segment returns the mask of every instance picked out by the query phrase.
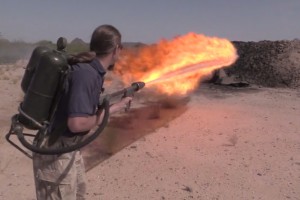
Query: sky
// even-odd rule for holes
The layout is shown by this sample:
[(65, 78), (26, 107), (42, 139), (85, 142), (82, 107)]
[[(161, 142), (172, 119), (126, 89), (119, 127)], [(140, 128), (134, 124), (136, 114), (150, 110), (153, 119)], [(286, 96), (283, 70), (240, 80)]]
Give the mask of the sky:
[(232, 41), (289, 40), (300, 38), (300, 0), (0, 0), (0, 34), (4, 38), (14, 41), (36, 42), (42, 40), (49, 40), (55, 42), (61, 36), (66, 37), (69, 42), (75, 38), (80, 38), (88, 42), (94, 29), (98, 26), (104, 24), (110, 24), (119, 29), (122, 34), (123, 42), (133, 42), (154, 43), (164, 39), (169, 40), (177, 36), (186, 34), (190, 32), (215, 37), (226, 38)]

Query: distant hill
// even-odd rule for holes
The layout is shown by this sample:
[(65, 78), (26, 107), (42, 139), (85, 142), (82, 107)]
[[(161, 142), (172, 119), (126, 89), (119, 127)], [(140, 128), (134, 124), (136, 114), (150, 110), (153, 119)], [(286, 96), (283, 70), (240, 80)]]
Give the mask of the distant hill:
[(3, 38), (1, 38), (0, 41), (0, 64), (5, 64), (14, 63), (18, 60), (22, 59), (26, 59), (30, 54), (32, 51), (35, 45), (27, 43), (21, 41), (11, 42), (10, 41)]
[[(16, 41), (12, 42), (2, 37), (0, 37), (0, 64), (7, 64), (14, 63), (19, 60), (22, 59), (29, 59), (31, 54), (33, 50), (36, 46), (46, 46), (50, 48), (54, 49), (56, 48), (56, 44), (51, 41), (47, 40), (42, 40), (35, 43), (29, 43), (21, 41)], [(81, 52), (90, 50), (89, 49), (89, 43), (85, 42), (80, 38), (76, 38), (69, 42), (68, 43), (66, 49), (67, 52), (71, 54), (75, 54)], [(145, 44), (138, 42), (124, 42), (123, 44), (124, 48), (138, 48), (144, 46)]]
[(66, 51), (72, 54), (75, 54), (81, 52), (88, 51), (89, 49), (89, 44), (85, 42), (81, 39), (80, 38), (76, 38), (74, 39), (69, 43), (67, 45)]
[(9, 44), (10, 42), (10, 41), (4, 38), (0, 37), (0, 44)]
[[(67, 47), (67, 51), (71, 53), (81, 52), (84, 51), (88, 51), (89, 49), (89, 43), (84, 42), (83, 40), (79, 38), (76, 38), (69, 43), (68, 43)], [(121, 44), (123, 45), (123, 47), (128, 49), (133, 48), (138, 48), (147, 45), (140, 42), (125, 42)]]
[(74, 39), (68, 44), (73, 45), (87, 45), (89, 44), (83, 41), (83, 40), (79, 38), (76, 38)]
[(126, 48), (137, 48), (141, 47), (146, 46), (146, 44), (139, 42), (125, 42), (123, 43), (122, 43), (125, 49)]
[[(124, 48), (135, 48), (145, 46), (146, 44), (139, 42), (123, 42), (122, 44)], [(79, 38), (75, 38), (75, 39), (71, 41), (68, 45), (76, 45), (89, 46), (89, 43), (84, 42), (83, 40)]]

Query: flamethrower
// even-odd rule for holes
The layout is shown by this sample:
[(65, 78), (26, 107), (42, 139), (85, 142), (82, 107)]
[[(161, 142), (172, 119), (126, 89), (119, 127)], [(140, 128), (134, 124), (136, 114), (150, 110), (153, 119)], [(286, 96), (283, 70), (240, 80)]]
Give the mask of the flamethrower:
[[(41, 140), (40, 137), (44, 138), (47, 134), (47, 126), (41, 127), (36, 135), (32, 134), (23, 133), (24, 128), (24, 124), (19, 120), (23, 113), (17, 114), (12, 117), (12, 123), (11, 128), (9, 132), (6, 136), (6, 139), (15, 147), (29, 157), (32, 157), (20, 147), (10, 140), (10, 135), (16, 135), (23, 146), (32, 151), (36, 153), (52, 155), (50, 154), (58, 154), (70, 152), (79, 149), (88, 144), (99, 136), (99, 134), (103, 131), (106, 126), (108, 122), (109, 114), (109, 107), (114, 103), (125, 97), (133, 96), (135, 92), (139, 91), (141, 89), (145, 86), (145, 82), (133, 82), (131, 86), (110, 94), (105, 95), (99, 99), (99, 107), (104, 110), (104, 117), (102, 122), (94, 133), (83, 141), (75, 145), (64, 148), (58, 149), (50, 149), (40, 148), (34, 141), (31, 145), (24, 136), (34, 137), (36, 141), (36, 139)], [(126, 105), (125, 111), (127, 111), (130, 109), (130, 103)], [(32, 120), (34, 119), (29, 119)]]
[[(111, 106), (114, 102), (115, 102), (120, 100), (121, 99), (125, 97), (133, 97), (135, 92), (139, 91), (141, 89), (145, 86), (145, 83), (143, 82), (133, 82), (130, 87), (128, 87), (116, 92), (102, 96), (100, 97), (99, 106), (101, 108), (103, 104), (104, 101), (108, 101)], [(124, 110), (127, 111), (130, 109), (131, 103), (129, 102)]]
[[(31, 155), (27, 153), (24, 149), (19, 146), (10, 139), (11, 135), (15, 135), (23, 146), (27, 149), (36, 153), (49, 155), (54, 154), (61, 154), (73, 151), (81, 148), (88, 144), (98, 137), (107, 125), (109, 117), (109, 109), (116, 99), (119, 100), (125, 97), (132, 96), (146, 85), (144, 82), (138, 82), (132, 83), (130, 87), (125, 88), (121, 90), (104, 96), (99, 99), (99, 108), (103, 110), (103, 119), (101, 123), (94, 132), (89, 134), (89, 136), (74, 145), (58, 148), (45, 148), (40, 145), (53, 133), (49, 132), (49, 126), (53, 120), (53, 118), (63, 90), (63, 84), (66, 79), (67, 75), (70, 71), (70, 67), (68, 61), (68, 54), (64, 51), (65, 43), (66, 43), (63, 37), (58, 40), (57, 50), (52, 50), (46, 47), (38, 47), (34, 50), (27, 66), (22, 80), (21, 87), (25, 94), (24, 98), (18, 109), (19, 113), (14, 115), (11, 119), (11, 127), (6, 136), (7, 141), (27, 156), (31, 158)], [(36, 130), (36, 133), (24, 133), (25, 128), (31, 130)], [(128, 111), (130, 107), (130, 102), (124, 110)], [(26, 138), (33, 137), (33, 141)]]

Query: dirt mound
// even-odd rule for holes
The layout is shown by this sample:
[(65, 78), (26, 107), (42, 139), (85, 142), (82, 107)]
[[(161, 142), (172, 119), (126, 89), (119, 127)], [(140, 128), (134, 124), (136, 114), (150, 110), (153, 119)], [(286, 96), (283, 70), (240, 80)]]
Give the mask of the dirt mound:
[(300, 40), (296, 39), (291, 41), (284, 40), (280, 41), (270, 41), (250, 42), (246, 42), (234, 41), (233, 43), (237, 49), (239, 58), (235, 64), (230, 67), (225, 69), (229, 75), (233, 75), (241, 81), (246, 81), (250, 83), (268, 87), (289, 87), (294, 88), (300, 86)]

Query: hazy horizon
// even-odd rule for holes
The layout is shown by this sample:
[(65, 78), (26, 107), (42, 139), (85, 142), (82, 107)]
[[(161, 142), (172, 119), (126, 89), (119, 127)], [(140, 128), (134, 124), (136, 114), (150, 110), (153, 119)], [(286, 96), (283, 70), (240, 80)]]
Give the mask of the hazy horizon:
[(274, 40), (291, 40), (300, 38), (300, 28), (299, 24), (300, 14), (300, 1), (292, 0), (283, 1), (277, 0), (252, 1), (240, 0), (206, 0), (202, 1), (192, 0), (188, 1), (170, 0), (163, 1), (155, 0), (152, 1), (140, 0), (115, 1), (117, 0), (106, 1), (88, 0), (90, 1), (66, 0), (62, 2), (30, 0), (25, 1), (19, 0), (0, 0), (1, 5), (0, 10), (0, 32), (2, 37), (11, 41), (37, 42), (43, 40), (48, 40), (54, 42), (61, 36), (66, 37), (69, 42), (76, 38), (79, 38), (88, 43), (92, 32), (98, 26), (102, 24), (111, 24), (118, 28), (122, 34), (123, 42), (131, 42), (154, 43), (162, 39), (171, 39), (179, 35), (183, 35), (192, 32), (209, 36), (214, 37), (226, 38), (232, 41), (251, 41)]

